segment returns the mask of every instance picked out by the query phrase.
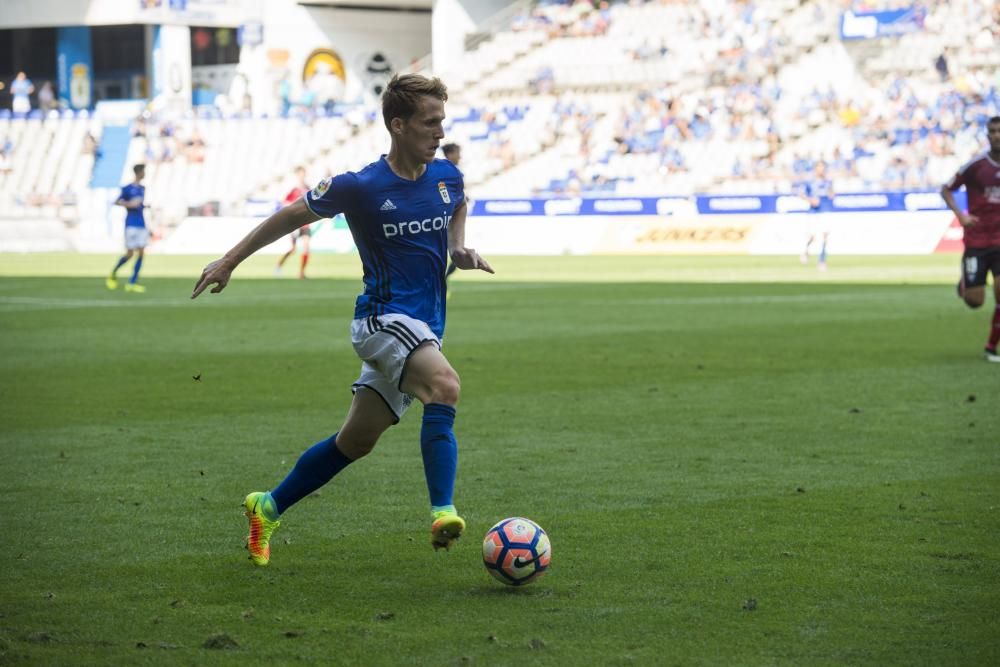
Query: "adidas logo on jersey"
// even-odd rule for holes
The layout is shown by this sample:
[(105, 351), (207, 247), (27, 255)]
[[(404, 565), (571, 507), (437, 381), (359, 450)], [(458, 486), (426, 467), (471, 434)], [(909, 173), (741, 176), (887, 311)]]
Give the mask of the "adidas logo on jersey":
[(396, 210), (397, 208), (390, 199), (386, 199), (380, 208), (380, 210), (385, 211)]

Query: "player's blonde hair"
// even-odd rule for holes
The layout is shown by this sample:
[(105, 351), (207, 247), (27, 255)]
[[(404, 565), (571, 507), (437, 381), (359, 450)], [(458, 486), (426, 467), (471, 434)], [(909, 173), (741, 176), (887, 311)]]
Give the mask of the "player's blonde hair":
[(391, 120), (396, 117), (407, 121), (417, 110), (420, 96), (431, 96), (443, 102), (448, 100), (447, 86), (437, 77), (429, 78), (419, 74), (396, 74), (388, 83), (382, 96), (382, 109), (384, 124), (391, 133)]

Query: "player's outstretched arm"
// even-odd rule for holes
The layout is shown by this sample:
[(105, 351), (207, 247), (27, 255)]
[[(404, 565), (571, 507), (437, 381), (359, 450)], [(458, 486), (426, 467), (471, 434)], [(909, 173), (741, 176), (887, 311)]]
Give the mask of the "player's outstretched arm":
[(320, 218), (310, 210), (303, 199), (299, 200), (273, 214), (253, 230), (221, 258), (212, 262), (205, 267), (190, 297), (195, 298), (211, 285), (216, 285), (210, 292), (219, 293), (226, 287), (235, 268), (244, 260), (257, 251), (302, 226)]
[(473, 249), (465, 247), (465, 224), (467, 213), (466, 201), (462, 201), (460, 205), (456, 208), (449, 224), (448, 237), (449, 254), (456, 267), (465, 270), (479, 269), (494, 274), (495, 272), (488, 262), (484, 259)]

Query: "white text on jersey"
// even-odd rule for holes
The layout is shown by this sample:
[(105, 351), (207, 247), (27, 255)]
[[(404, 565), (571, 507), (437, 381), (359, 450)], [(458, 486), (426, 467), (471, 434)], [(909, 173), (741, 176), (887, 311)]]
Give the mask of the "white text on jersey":
[(398, 235), (404, 235), (408, 234), (412, 235), (427, 232), (444, 229), (448, 227), (452, 216), (446, 214), (442, 217), (428, 218), (421, 221), (417, 220), (395, 223), (385, 223), (382, 225), (384, 234), (387, 239)]

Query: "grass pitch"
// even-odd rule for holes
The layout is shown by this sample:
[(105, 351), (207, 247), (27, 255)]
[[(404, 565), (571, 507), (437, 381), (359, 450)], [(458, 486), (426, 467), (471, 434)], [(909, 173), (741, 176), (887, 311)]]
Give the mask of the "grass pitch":
[[(272, 259), (252, 258), (223, 294), (187, 300), (204, 258), (147, 258), (148, 294), (107, 293), (101, 279), (112, 257), (0, 255), (0, 438), (5, 572), (0, 590), (0, 664), (192, 664), (783, 665), (996, 665), (1000, 661), (1000, 368), (980, 359), (989, 315), (966, 310), (953, 295), (958, 258), (836, 258), (828, 275), (783, 258), (497, 258), (497, 277), (460, 275), (450, 302), (445, 351), (463, 377), (457, 504), (469, 523), (468, 535), (450, 553), (433, 553), (418, 442), (421, 409), (417, 405), (370, 455), (287, 513), (275, 537), (271, 567), (257, 570), (246, 559), (240, 503), (246, 492), (275, 486), (305, 447), (337, 430), (359, 365), (348, 343), (348, 326), (359, 281), (356, 259), (317, 256), (311, 282), (266, 279)], [(480, 564), (479, 538), (493, 522), (513, 514), (533, 518), (549, 532), (554, 547), (552, 571), (526, 589), (508, 589), (493, 581)]]

